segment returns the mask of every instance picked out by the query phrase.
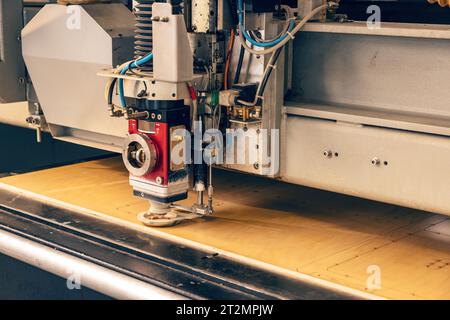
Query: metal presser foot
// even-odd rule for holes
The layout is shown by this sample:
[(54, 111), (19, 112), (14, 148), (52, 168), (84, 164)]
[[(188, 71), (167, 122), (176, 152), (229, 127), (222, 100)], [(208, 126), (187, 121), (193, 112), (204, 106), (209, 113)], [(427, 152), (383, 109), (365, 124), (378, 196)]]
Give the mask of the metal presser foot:
[(190, 207), (172, 204), (164, 204), (156, 202), (152, 202), (149, 210), (138, 215), (138, 220), (145, 225), (151, 227), (169, 227), (174, 226), (183, 221), (187, 220), (191, 220), (201, 218), (212, 214), (212, 210), (208, 207), (201, 207), (196, 206)]
[(170, 204), (166, 204), (155, 202), (151, 202), (149, 210), (138, 215), (138, 220), (145, 225), (151, 227), (168, 227), (173, 226), (177, 224), (182, 221), (179, 218), (178, 214), (172, 209)]

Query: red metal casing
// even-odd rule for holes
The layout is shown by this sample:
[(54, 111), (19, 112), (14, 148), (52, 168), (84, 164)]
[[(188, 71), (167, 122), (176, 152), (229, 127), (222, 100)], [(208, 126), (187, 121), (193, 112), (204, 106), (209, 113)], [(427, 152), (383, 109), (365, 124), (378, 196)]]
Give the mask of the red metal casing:
[(156, 183), (156, 179), (159, 177), (163, 178), (162, 186), (168, 186), (169, 174), (170, 157), (169, 152), (169, 125), (165, 123), (154, 122), (154, 133), (143, 132), (139, 130), (139, 122), (136, 120), (129, 120), (129, 134), (139, 134), (144, 135), (150, 138), (154, 144), (156, 148), (157, 154), (157, 162), (155, 167), (153, 171), (146, 175), (142, 177), (136, 177), (142, 179), (150, 181), (148, 182)]

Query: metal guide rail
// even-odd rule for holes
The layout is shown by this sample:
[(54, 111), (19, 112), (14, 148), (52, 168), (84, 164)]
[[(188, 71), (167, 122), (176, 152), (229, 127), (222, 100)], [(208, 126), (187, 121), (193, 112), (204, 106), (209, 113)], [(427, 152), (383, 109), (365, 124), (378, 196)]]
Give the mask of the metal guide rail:
[(352, 299), (356, 298), (348, 294), (325, 288), (247, 265), (215, 253), (204, 251), (110, 223), (72, 211), (50, 205), (4, 190), (0, 191), (0, 252), (62, 277), (61, 271), (70, 267), (82, 270), (83, 285), (114, 298), (123, 299), (310, 299)]

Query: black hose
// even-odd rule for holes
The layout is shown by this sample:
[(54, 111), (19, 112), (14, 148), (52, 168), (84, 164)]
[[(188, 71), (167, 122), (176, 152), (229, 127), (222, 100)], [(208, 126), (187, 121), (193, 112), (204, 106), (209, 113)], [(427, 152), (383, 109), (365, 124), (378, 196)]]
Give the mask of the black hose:
[(245, 48), (241, 45), (237, 67), (235, 76), (233, 84), (238, 84), (240, 79), (241, 72), (244, 60), (245, 54)]
[(112, 105), (113, 95), (114, 90), (117, 80), (117, 78), (114, 78), (109, 88), (108, 95), (108, 105)]
[(229, 4), (232, 15), (233, 22), (236, 27), (239, 23), (238, 10), (237, 0), (228, 0), (228, 4)]
[[(275, 53), (273, 62), (273, 66), (268, 66), (267, 71), (264, 75), (264, 77), (262, 81), (262, 84), (258, 93), (257, 94), (258, 97), (262, 97), (263, 96), (268, 82), (270, 78), (275, 65), (276, 65), (280, 55), (283, 50), (283, 46), (282, 48), (279, 48)], [(257, 105), (261, 104), (262, 102), (261, 98), (258, 98)]]

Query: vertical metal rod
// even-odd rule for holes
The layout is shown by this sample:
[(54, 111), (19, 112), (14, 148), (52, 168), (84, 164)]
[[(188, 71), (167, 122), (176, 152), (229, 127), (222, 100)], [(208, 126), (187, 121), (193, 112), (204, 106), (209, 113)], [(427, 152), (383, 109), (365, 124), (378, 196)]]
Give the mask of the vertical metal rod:
[(197, 204), (199, 207), (203, 207), (204, 206), (204, 202), (203, 199), (204, 195), (203, 191), (198, 191), (197, 194)]
[(41, 143), (42, 141), (42, 132), (40, 127), (36, 128), (36, 133), (37, 143)]

